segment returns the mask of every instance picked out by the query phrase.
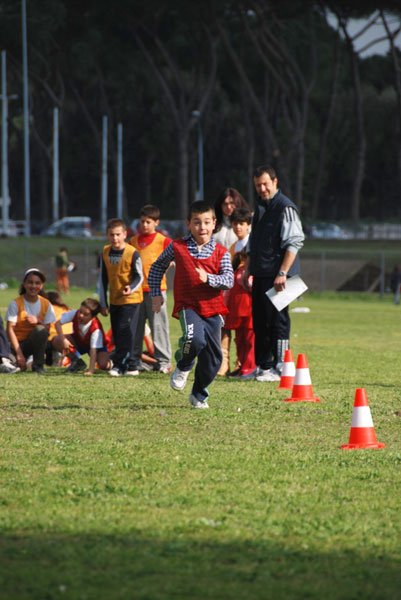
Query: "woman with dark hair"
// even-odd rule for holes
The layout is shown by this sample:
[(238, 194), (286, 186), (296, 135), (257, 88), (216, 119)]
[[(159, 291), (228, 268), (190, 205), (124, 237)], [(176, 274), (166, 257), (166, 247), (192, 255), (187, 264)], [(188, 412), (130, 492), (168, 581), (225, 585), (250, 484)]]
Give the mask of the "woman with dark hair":
[(250, 208), (241, 194), (235, 188), (227, 187), (221, 191), (217, 198), (214, 206), (216, 217), (216, 224), (215, 231), (213, 235), (214, 239), (226, 248), (229, 249), (233, 243), (237, 242), (237, 236), (234, 234), (230, 220), (230, 217), (237, 208)]

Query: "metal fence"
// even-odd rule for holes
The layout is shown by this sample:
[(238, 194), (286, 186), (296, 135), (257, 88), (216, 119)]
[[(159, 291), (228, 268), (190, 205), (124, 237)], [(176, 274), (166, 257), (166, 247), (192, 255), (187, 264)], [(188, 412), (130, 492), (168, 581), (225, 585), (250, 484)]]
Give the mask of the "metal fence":
[(346, 250), (315, 251), (304, 249), (301, 254), (301, 266), (303, 278), (311, 291), (355, 291), (378, 292), (382, 297), (389, 287), (392, 270), (397, 263), (401, 263), (401, 254), (394, 251)]
[[(355, 291), (378, 292), (383, 295), (388, 287), (392, 270), (397, 263), (401, 263), (401, 247), (399, 252), (388, 250), (353, 250), (343, 249), (339, 250), (315, 251), (304, 248), (301, 253), (301, 264), (302, 276), (311, 291)], [(1, 240), (0, 253), (0, 282), (14, 277), (20, 282), (25, 270), (30, 267), (35, 266), (46, 272), (49, 288), (55, 280), (55, 272), (54, 257), (62, 243), (58, 240), (35, 242), (19, 237), (15, 246), (10, 246), (9, 240)], [(67, 242), (69, 257), (77, 266), (76, 271), (70, 273), (70, 284), (88, 288), (96, 286), (99, 269), (99, 255), (105, 242), (104, 238), (99, 240)], [(171, 288), (173, 277), (173, 269), (168, 272), (168, 281)]]

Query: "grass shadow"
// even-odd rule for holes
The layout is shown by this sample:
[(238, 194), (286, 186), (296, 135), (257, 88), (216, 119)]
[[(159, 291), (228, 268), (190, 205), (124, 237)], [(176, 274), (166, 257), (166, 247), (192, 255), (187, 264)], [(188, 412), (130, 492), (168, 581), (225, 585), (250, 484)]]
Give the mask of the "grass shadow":
[(35, 600), (65, 597), (74, 600), (122, 599), (155, 600), (172, 598), (238, 600), (269, 599), (284, 600), (301, 598), (335, 600), (397, 600), (401, 584), (401, 560), (380, 555), (359, 555), (352, 551), (325, 553), (302, 548), (292, 548), (269, 541), (234, 541), (222, 543), (205, 539), (195, 539), (182, 533), (168, 540), (134, 533), (126, 536), (81, 535), (77, 536), (43, 534), (38, 536), (16, 535), (3, 536), (0, 542), (0, 586), (2, 600)]

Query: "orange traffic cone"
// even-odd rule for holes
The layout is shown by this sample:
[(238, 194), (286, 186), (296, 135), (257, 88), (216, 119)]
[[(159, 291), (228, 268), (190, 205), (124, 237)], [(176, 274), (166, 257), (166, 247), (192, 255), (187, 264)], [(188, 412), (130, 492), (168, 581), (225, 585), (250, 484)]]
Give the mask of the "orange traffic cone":
[(341, 449), (353, 449), (368, 448), (377, 449), (384, 448), (386, 445), (377, 441), (367, 397), (365, 388), (357, 388), (355, 394), (355, 398), (351, 425), (349, 443), (341, 446)]
[(292, 397), (284, 400), (287, 402), (297, 402), (301, 401), (316, 402), (320, 402), (319, 398), (314, 397), (312, 385), (307, 360), (305, 354), (299, 354), (297, 360), (296, 370), (293, 388), (292, 391)]
[(290, 350), (286, 350), (284, 360), (283, 366), (281, 374), (280, 385), (275, 389), (292, 389), (293, 387), (295, 376), (295, 366), (292, 351)]

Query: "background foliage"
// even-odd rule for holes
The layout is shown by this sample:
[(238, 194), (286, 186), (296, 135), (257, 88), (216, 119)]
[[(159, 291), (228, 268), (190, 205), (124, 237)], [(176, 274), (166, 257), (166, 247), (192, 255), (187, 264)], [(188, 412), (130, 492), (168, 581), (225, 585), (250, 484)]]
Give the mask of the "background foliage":
[[(388, 19), (394, 31), (401, 20), (397, 2), (380, 3), (381, 13), (375, 3), (325, 2), (274, 2), (267, 0), (201, 2), (154, 0), (145, 3), (129, 0), (88, 0), (83, 4), (75, 0), (30, 0), (27, 4), (31, 131), (32, 217), (40, 226), (51, 220), (52, 159), (52, 110), (58, 106), (61, 120), (60, 161), (61, 178), (60, 189), (63, 214), (87, 214), (98, 220), (99, 214), (102, 115), (109, 117), (109, 217), (115, 213), (117, 123), (124, 123), (124, 208), (126, 218), (135, 218), (141, 205), (150, 202), (160, 205), (164, 218), (183, 218), (188, 203), (196, 196), (198, 119), (191, 112), (199, 109), (204, 138), (206, 197), (213, 201), (221, 187), (229, 185), (239, 188), (252, 204), (251, 172), (255, 165), (268, 161), (277, 167), (281, 186), (297, 203), (306, 218), (344, 219), (400, 217), (401, 211), (401, 176), (400, 89), (397, 74), (400, 64), (400, 51), (363, 59), (356, 53), (354, 40), (346, 37), (350, 16), (376, 17), (377, 21)], [(7, 53), (8, 93), (20, 96), (9, 104), (11, 218), (23, 218), (21, 2), (0, 0), (0, 38)], [(337, 18), (338, 30), (328, 23), (328, 9)]]

